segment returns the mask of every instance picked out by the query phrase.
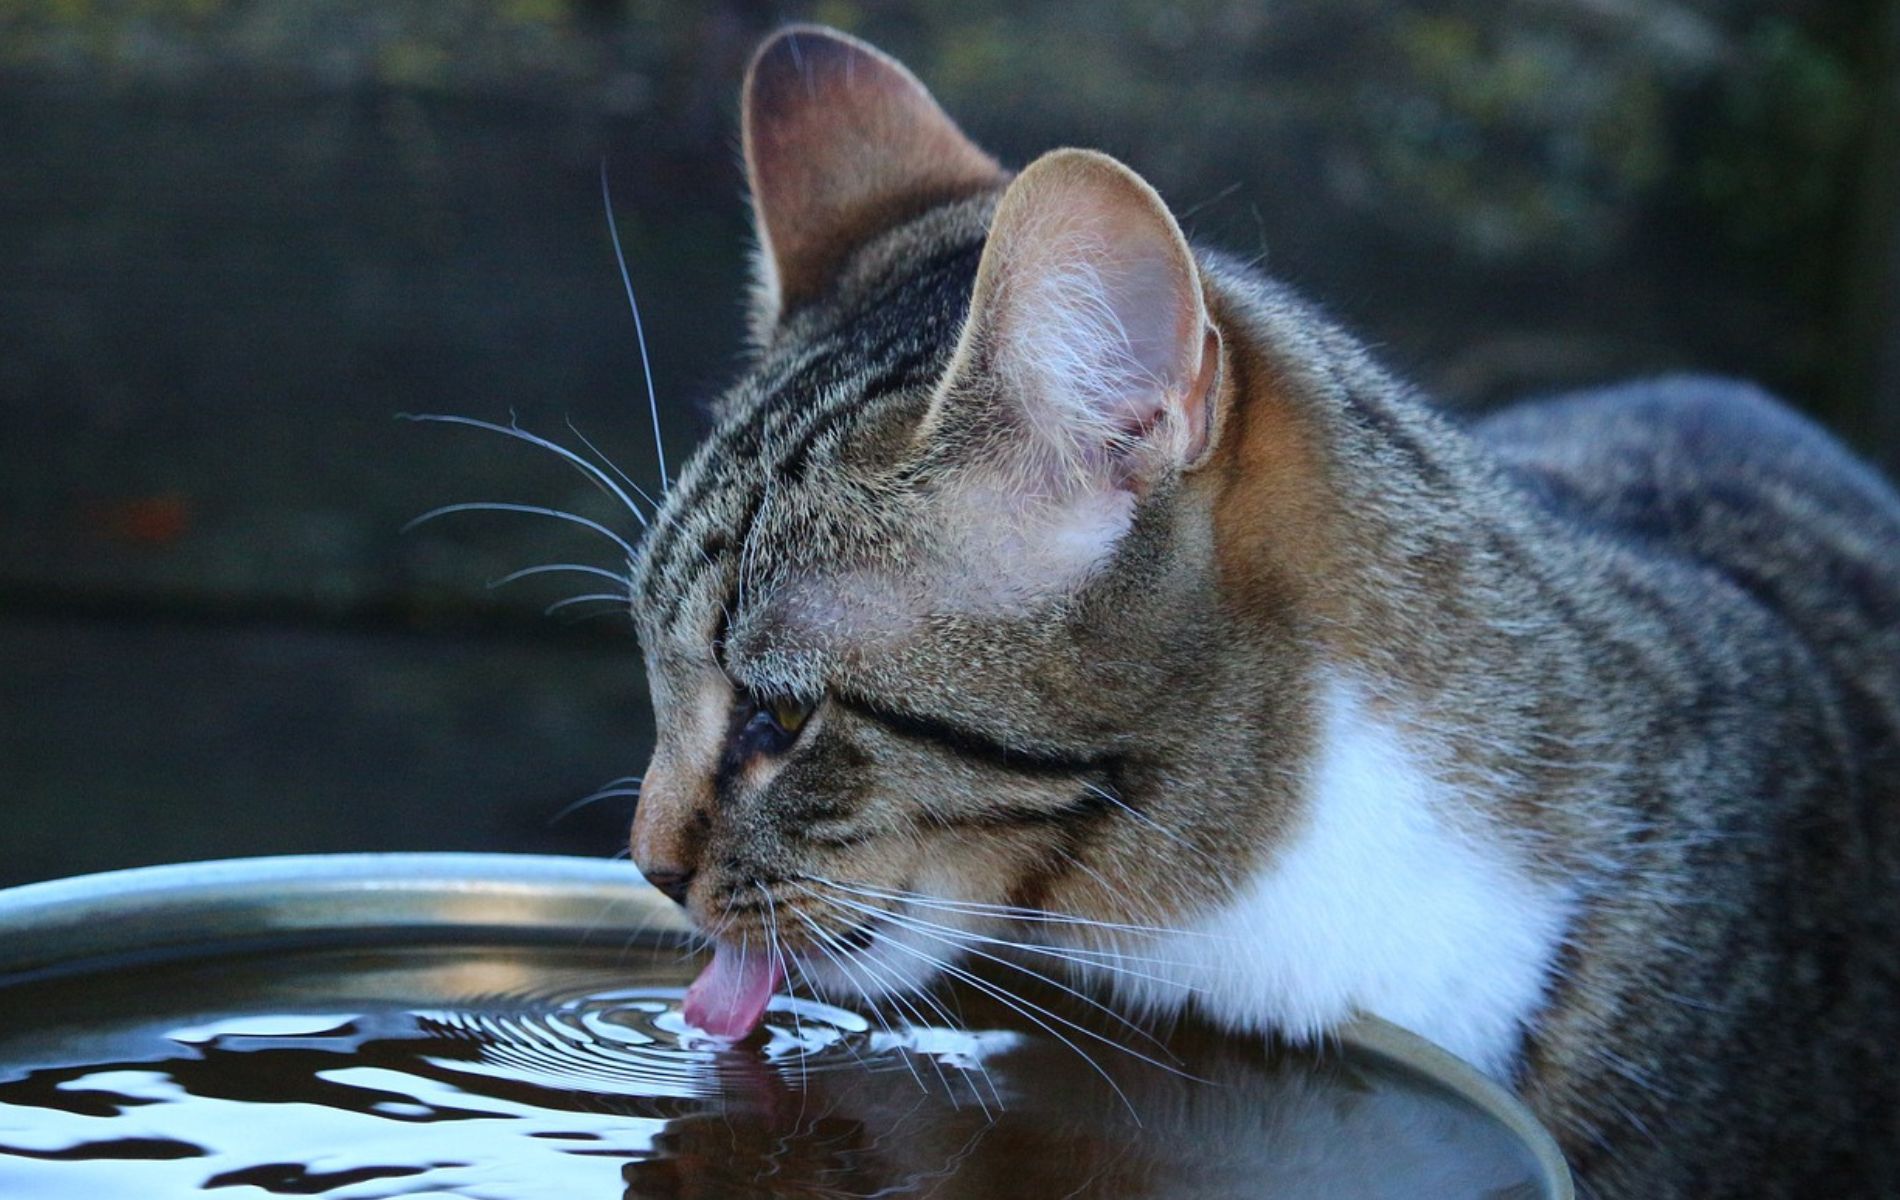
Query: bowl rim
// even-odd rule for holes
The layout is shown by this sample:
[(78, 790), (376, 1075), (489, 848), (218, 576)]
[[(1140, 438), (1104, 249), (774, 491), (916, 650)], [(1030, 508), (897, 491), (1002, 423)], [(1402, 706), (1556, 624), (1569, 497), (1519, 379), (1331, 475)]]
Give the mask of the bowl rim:
[[(691, 932), (683, 913), (624, 860), (506, 853), (392, 852), (253, 857), (137, 867), (0, 889), (0, 989), (39, 979), (143, 962), (222, 956), (273, 945), (408, 944), (462, 941), (547, 943), (579, 937), (674, 939)], [(1340, 1043), (1409, 1068), (1456, 1093), (1517, 1135), (1537, 1162), (1546, 1194), (1554, 1200), (1575, 1200), (1569, 1169), (1552, 1135), (1516, 1096), (1477, 1069), (1422, 1037), (1378, 1018), (1361, 1016), (1337, 1030)]]

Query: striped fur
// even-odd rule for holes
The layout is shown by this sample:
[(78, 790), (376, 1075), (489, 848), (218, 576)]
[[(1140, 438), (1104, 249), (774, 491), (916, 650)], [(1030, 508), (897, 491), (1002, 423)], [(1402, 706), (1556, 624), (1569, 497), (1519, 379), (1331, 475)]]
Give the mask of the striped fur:
[[(1155, 952), (1169, 936), (1132, 927), (1222, 931), (1258, 974), (1165, 981), (1086, 971), (1133, 1008), (1178, 1009), (1213, 982), (1215, 1020), (1306, 1037), (1354, 1010), (1382, 1012), (1448, 1042), (1512, 1082), (1560, 1136), (1588, 1196), (1894, 1195), (1900, 931), (1900, 498), (1823, 433), (1745, 385), (1683, 378), (1546, 401), (1461, 428), (1382, 371), (1355, 341), (1285, 288), (1210, 250), (1191, 258), (1219, 358), (1205, 455), (1152, 470), (1102, 562), (1057, 587), (994, 564), (1041, 535), (990, 470), (1023, 385), (991, 379), (982, 419), (942, 422), (971, 365), (957, 357), (993, 216), (1012, 185), (1000, 180), (845, 231), (797, 296), (767, 295), (749, 368), (720, 404), (718, 425), (680, 475), (635, 562), (636, 613), (661, 723), (635, 857), (669, 855), (695, 870), (688, 909), (721, 936), (759, 938), (768, 919), (819, 979), (876, 994), (924, 985), (975, 936), (1037, 936), (1080, 951)], [(787, 753), (734, 757), (731, 723), (751, 696), (816, 704)], [(1029, 906), (1104, 923), (1094, 928), (1003, 923), (975, 905)], [(805, 30), (806, 59), (877, 65), (854, 43)], [(791, 912), (827, 931), (864, 972), (835, 968)], [(1356, 852), (1352, 822), (1392, 820), (1417, 835), (1368, 837)], [(1310, 936), (1300, 922), (1344, 921), (1335, 960)], [(1358, 945), (1389, 958), (1378, 973), (1348, 970)]]

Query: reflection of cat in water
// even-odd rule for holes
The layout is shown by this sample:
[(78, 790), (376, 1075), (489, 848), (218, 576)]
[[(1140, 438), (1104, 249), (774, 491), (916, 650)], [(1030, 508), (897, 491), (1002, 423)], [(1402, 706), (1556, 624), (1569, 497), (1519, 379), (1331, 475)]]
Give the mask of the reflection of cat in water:
[(1028, 1037), (984, 1058), (989, 1077), (948, 1070), (943, 1080), (920, 1061), (923, 1082), (887, 1060), (801, 1077), (795, 1064), (757, 1072), (754, 1083), (723, 1099), (721, 1110), (676, 1119), (654, 1140), (659, 1156), (626, 1164), (627, 1200), (665, 1198), (918, 1196), (942, 1200), (1179, 1200), (1307, 1200), (1348, 1197), (1358, 1200), (1503, 1200), (1540, 1195), (1530, 1163), (1503, 1128), (1441, 1097), (1384, 1077), (1377, 1085), (1343, 1062), (1273, 1054), (1251, 1039), (1228, 1041), (1197, 1030), (1179, 1043), (1192, 1079), (1112, 1054), (1103, 1059), (1115, 1090), (1052, 1039)]
[(1057, 150), (1012, 175), (970, 142), (901, 65), (843, 35), (803, 28), (767, 43), (746, 80), (743, 144), (760, 240), (751, 361), (637, 548), (630, 581), (658, 722), (632, 837), (635, 862), (716, 940), (687, 1012), (707, 1032), (745, 1035), (788, 976), (901, 1006), (1006, 943), (1140, 1015), (1196, 1007), (1217, 1023), (1309, 1040), (1362, 1011), (1417, 1031), (1515, 1087), (1559, 1136), (1590, 1192), (1624, 1197), (1889, 1195), (1895, 1134), (1896, 960), (1900, 947), (1900, 500), (1818, 430), (1749, 388), (1682, 379), (1525, 407), (1462, 430), (1440, 416), (1289, 290), (1217, 253), (1191, 248), (1155, 191), (1101, 154)]

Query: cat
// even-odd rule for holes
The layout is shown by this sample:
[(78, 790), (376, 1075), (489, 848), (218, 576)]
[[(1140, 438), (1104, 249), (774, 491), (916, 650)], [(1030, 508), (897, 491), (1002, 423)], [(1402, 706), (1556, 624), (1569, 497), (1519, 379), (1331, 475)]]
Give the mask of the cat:
[(1900, 1017), (1900, 497), (1825, 434), (1750, 386), (1689, 376), (1549, 400), (1462, 425), (1439, 413), (1304, 299), (1224, 253), (1191, 246), (1158, 193), (1125, 165), (1090, 150), (1058, 149), (1011, 173), (969, 140), (904, 66), (844, 33), (798, 26), (758, 50), (743, 86), (742, 141), (758, 239), (749, 360), (631, 562), (633, 611), (650, 679), (658, 733), (630, 835), (634, 862), (715, 941), (686, 1011), (707, 1032), (737, 1038), (755, 1026), (791, 963), (822, 989), (901, 1001), (1009, 940), (1033, 945), (1122, 1012), (1155, 1018), (1192, 1008), (1223, 1026), (1311, 1043), (1354, 1014), (1374, 1014), (1432, 1039), (1514, 1088), (1557, 1135), (1587, 1196), (1894, 1195)]

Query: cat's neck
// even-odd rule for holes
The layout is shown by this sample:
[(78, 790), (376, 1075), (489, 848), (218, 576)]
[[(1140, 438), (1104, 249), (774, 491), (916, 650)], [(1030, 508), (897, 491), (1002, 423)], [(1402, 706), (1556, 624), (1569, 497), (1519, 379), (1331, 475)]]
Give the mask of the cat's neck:
[(1299, 826), (1220, 906), (1199, 916), (1159, 948), (1146, 939), (1128, 949), (1154, 963), (1140, 972), (1104, 971), (1102, 980), (1134, 1008), (1165, 1014), (1190, 1003), (1218, 1024), (1315, 1042), (1354, 1015), (1373, 1015), (1419, 1033), (1500, 1079), (1510, 1077), (1529, 1021), (1541, 1003), (1576, 899), (1567, 884), (1529, 872), (1508, 842), (1474, 826), (1467, 801), (1400, 729), (1377, 713), (1363, 680), (1330, 672), (1321, 684), (1319, 742)]
[[(1415, 1030), (1499, 1076), (1507, 1075), (1556, 969), (1557, 955), (1605, 837), (1592, 771), (1615, 771), (1589, 733), (1590, 712), (1548, 701), (1583, 678), (1583, 654), (1548, 610), (1527, 504), (1479, 446), (1381, 371), (1354, 342), (1284, 292), (1215, 274), (1212, 310), (1223, 323), (1226, 415), (1214, 544), (1234, 644), (1285, 636), (1289, 622), (1313, 646), (1306, 662), (1307, 743), (1292, 762), (1262, 772), (1293, 787), (1295, 819), (1221, 905), (1203, 912), (1169, 955), (1187, 963), (1164, 984), (1134, 982), (1132, 1000), (1167, 1009), (1201, 988), (1199, 1004), (1219, 1021), (1315, 1035), (1355, 1013), (1371, 1013)], [(1226, 701), (1236, 710), (1260, 694), (1256, 661), (1238, 651), (1224, 656)]]
[(1599, 687), (1593, 652), (1566, 619), (1580, 556), (1569, 531), (1550, 521), (1479, 443), (1378, 366), (1359, 344), (1296, 298), (1252, 277), (1213, 274), (1218, 311), (1228, 326), (1232, 444), (1215, 518), (1227, 609), (1244, 614), (1298, 608), (1301, 632), (1314, 642), (1315, 671), (1360, 682), (1363, 709), (1429, 752), (1435, 773), (1521, 832), (1560, 845), (1587, 846), (1580, 830), (1557, 824), (1524, 790), (1550, 787), (1550, 778), (1518, 779), (1516, 768), (1527, 761), (1570, 770), (1562, 778), (1588, 792), (1588, 763), (1606, 767), (1590, 704), (1551, 703), (1552, 697)]

